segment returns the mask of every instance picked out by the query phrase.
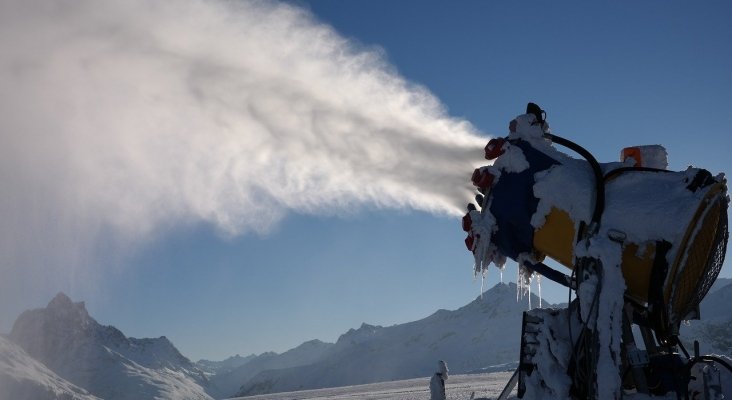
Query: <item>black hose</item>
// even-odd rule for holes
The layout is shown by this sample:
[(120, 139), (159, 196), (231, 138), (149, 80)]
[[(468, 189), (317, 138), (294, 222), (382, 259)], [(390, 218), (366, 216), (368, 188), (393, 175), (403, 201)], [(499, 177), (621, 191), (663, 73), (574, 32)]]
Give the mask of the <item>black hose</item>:
[(528, 261), (524, 261), (524, 266), (530, 269), (555, 282), (567, 287), (571, 289), (573, 288), (572, 278), (552, 268), (541, 262), (536, 263), (532, 263)]
[(646, 167), (622, 167), (610, 171), (604, 175), (603, 179), (606, 183), (610, 179), (618, 175), (628, 172), (663, 172), (668, 173), (672, 171), (661, 169)]
[(584, 148), (569, 140), (552, 134), (545, 134), (545, 137), (549, 139), (554, 143), (564, 146), (574, 151), (579, 154), (588, 161), (593, 171), (595, 177), (596, 195), (594, 211), (591, 220), (596, 230), (599, 225), (604, 210), (605, 202), (605, 190), (603, 174), (599, 164), (592, 154)]

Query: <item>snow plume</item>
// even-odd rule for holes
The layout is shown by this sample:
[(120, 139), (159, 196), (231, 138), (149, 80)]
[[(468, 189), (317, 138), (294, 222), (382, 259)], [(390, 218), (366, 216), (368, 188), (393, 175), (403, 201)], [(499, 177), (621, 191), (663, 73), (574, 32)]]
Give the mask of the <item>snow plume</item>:
[(139, 241), (161, 230), (181, 224), (210, 223), (226, 235), (267, 231), (290, 211), (330, 215), (357, 207), (412, 209), (457, 216), (471, 196), (469, 177), (485, 142), (469, 123), (449, 117), (437, 99), (426, 90), (403, 79), (385, 61), (382, 51), (353, 44), (298, 7), (267, 1), (99, 1), (95, 0), (45, 1), (5, 0), (0, 5), (0, 172), (2, 229), (0, 263), (6, 268), (34, 249), (43, 248), (49, 265), (60, 262), (54, 255), (67, 251), (76, 255), (63, 261), (74, 265), (100, 237), (117, 242)]

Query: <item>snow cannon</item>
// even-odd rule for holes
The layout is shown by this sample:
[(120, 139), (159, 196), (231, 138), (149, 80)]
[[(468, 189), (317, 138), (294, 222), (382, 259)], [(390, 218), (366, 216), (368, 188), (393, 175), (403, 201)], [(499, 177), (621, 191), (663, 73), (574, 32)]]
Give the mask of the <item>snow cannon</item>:
[[(539, 124), (534, 114), (525, 114), (511, 121), (509, 137), (492, 139), (486, 147), (486, 157), (494, 164), (474, 170), (472, 180), (480, 194), (478, 208), (470, 210), (463, 220), (463, 229), (469, 232), (466, 243), (475, 256), (475, 268), (481, 272), (493, 262), (500, 268), (506, 257), (516, 260), (525, 272), (541, 274), (566, 286), (577, 286), (572, 277), (551, 268), (542, 262), (546, 256), (574, 271), (577, 258), (585, 254), (582, 239), (591, 236), (614, 242), (612, 249), (618, 253), (626, 287), (626, 298), (641, 311), (654, 310), (655, 329), (663, 336), (676, 335), (679, 322), (697, 315), (698, 306), (721, 270), (727, 243), (727, 213), (728, 201), (726, 181), (722, 175), (716, 177), (704, 169), (694, 168), (676, 172), (667, 170), (666, 151), (662, 146), (637, 146), (623, 149), (620, 162), (599, 164), (587, 150), (567, 140), (549, 133), (545, 122)], [(579, 153), (585, 159), (577, 159), (559, 151), (554, 145), (562, 145)]]
[[(519, 383), (519, 398), (532, 378), (540, 396), (595, 398), (602, 389), (595, 371), (605, 363), (618, 370), (633, 371), (633, 387), (644, 394), (652, 384), (662, 393), (684, 393), (687, 389), (657, 382), (678, 382), (671, 367), (666, 375), (649, 364), (668, 365), (668, 356), (676, 353), (680, 323), (685, 319), (699, 319), (699, 305), (718, 276), (724, 260), (728, 236), (728, 198), (726, 180), (723, 174), (715, 176), (703, 169), (690, 167), (683, 171), (668, 171), (666, 150), (660, 145), (626, 147), (617, 162), (600, 163), (584, 148), (551, 132), (545, 119), (545, 112), (530, 103), (526, 113), (510, 121), (508, 137), (491, 139), (485, 147), (485, 157), (493, 163), (473, 171), (472, 180), (477, 190), (476, 205), (470, 204), (462, 225), (468, 236), (465, 243), (474, 256), (476, 273), (484, 273), (492, 262), (501, 269), (508, 257), (519, 264), (519, 287), (538, 274), (576, 291), (577, 298), (562, 315), (529, 311), (525, 314), (522, 338)], [(532, 359), (539, 345), (559, 341), (556, 324), (570, 327), (565, 340), (571, 340), (571, 358), (559, 363), (569, 366), (571, 388), (547, 392), (550, 383), (529, 375), (542, 363)], [(640, 326), (647, 350), (637, 350), (629, 326), (634, 323)], [(544, 263), (547, 257), (566, 267), (568, 272), (553, 268)], [(546, 325), (553, 325), (552, 334), (537, 340)], [(598, 326), (610, 326), (609, 335), (600, 335)], [(579, 154), (579, 158), (572, 157), (559, 148)], [(608, 348), (611, 356), (603, 357), (602, 348)], [(562, 355), (554, 354), (554, 360), (562, 359)]]

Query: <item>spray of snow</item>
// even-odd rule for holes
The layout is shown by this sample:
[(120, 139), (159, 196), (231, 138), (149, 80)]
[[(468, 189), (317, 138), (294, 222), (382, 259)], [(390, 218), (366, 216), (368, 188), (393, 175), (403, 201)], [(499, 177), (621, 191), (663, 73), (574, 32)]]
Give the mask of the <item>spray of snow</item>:
[[(85, 0), (69, 2), (7, 0), (0, 4), (0, 183), (3, 188), (0, 216), (4, 222), (0, 235), (0, 269), (39, 264), (33, 275), (60, 265), (75, 266), (90, 263), (88, 257), (101, 241), (125, 249), (175, 225), (213, 224), (222, 234), (266, 233), (290, 211), (331, 215), (365, 207), (420, 210), (457, 217), (472, 194), (465, 174), (477, 165), (485, 142), (468, 122), (450, 118), (438, 100), (424, 88), (403, 79), (389, 66), (381, 49), (354, 45), (298, 7), (267, 1), (235, 2), (193, 0), (166, 2), (139, 0), (108, 2)], [(57, 276), (73, 276), (79, 272), (67, 271)]]

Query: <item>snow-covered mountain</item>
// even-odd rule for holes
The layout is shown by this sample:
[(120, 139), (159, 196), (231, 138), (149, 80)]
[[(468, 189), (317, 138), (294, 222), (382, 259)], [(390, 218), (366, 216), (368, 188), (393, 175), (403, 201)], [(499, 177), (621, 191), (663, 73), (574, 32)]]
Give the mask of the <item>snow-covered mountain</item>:
[(711, 288), (708, 294), (710, 294), (715, 291), (722, 288), (732, 284), (732, 278), (717, 278)]
[(41, 362), (61, 377), (76, 385), (84, 388), (95, 395), (109, 400), (118, 399), (165, 398), (212, 399), (204, 390), (208, 387), (208, 382), (202, 371), (179, 352), (167, 338), (147, 339), (128, 338), (120, 331), (112, 326), (102, 326), (88, 314), (83, 302), (74, 303), (65, 295), (60, 293), (43, 309), (37, 309), (24, 312), (16, 320), (9, 337), (35, 359)]
[[(464, 373), (492, 365), (515, 362), (518, 356), (522, 314), (528, 307), (528, 297), (517, 302), (516, 284), (497, 285), (467, 305), (455, 311), (440, 310), (424, 319), (404, 324), (385, 327), (364, 324), (358, 329), (352, 329), (342, 335), (323, 359), (311, 365), (293, 368), (263, 371), (242, 386), (238, 396), (307, 389), (351, 385), (428, 376), (435, 371), (437, 360), (446, 360), (452, 373)], [(539, 305), (539, 298), (532, 294), (532, 305)]]
[(242, 385), (256, 375), (265, 370), (276, 370), (307, 365), (314, 363), (323, 358), (334, 345), (331, 343), (326, 343), (319, 340), (311, 340), (281, 354), (272, 352), (264, 353), (252, 359), (246, 363), (234, 369), (227, 373), (222, 373), (211, 377), (211, 385), (219, 397), (230, 397), (239, 391)]
[(700, 343), (700, 351), (705, 354), (713, 353), (717, 354), (732, 355), (732, 309), (730, 305), (732, 301), (732, 279), (719, 279), (712, 288), (700, 305), (701, 321), (689, 321), (688, 326), (681, 325), (681, 337), (688, 351), (692, 351), (693, 341), (697, 339)]
[(225, 374), (247, 363), (257, 357), (254, 353), (244, 357), (238, 354), (221, 361), (214, 361), (203, 359), (196, 362), (197, 366), (208, 375)]
[(60, 377), (41, 363), (35, 360), (20, 347), (4, 337), (0, 335), (0, 400), (51, 400), (55, 399), (74, 400), (93, 400), (98, 398), (91, 395), (85, 390), (67, 381)]

